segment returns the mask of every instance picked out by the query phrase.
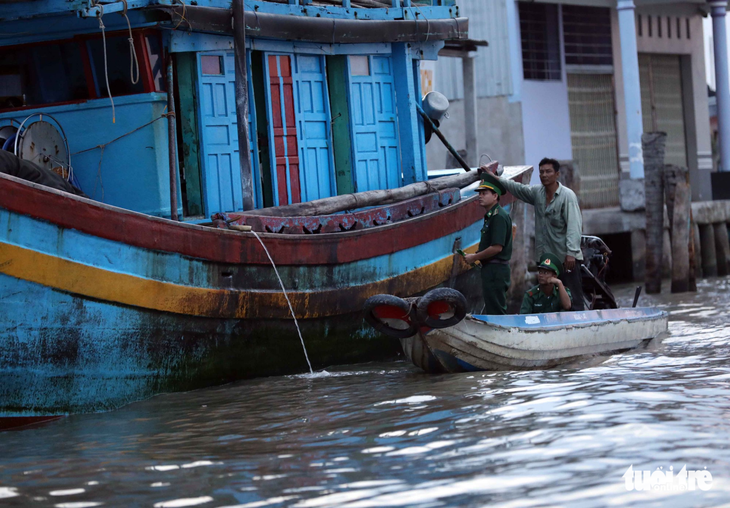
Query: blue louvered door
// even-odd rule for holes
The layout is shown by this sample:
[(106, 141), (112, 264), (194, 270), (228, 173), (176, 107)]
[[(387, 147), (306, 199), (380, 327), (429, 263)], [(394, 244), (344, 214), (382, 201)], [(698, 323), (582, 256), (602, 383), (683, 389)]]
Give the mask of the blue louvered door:
[(335, 178), (330, 123), (331, 118), (324, 56), (295, 54), (293, 58), (293, 71), (298, 144), (300, 157), (300, 185), (302, 202), (337, 195)]
[[(204, 210), (207, 217), (216, 212), (239, 211), (243, 209), (242, 186), (238, 142), (238, 133), (235, 98), (235, 62), (234, 51), (228, 52), (198, 52), (198, 72), (199, 122), (202, 155), (201, 159), (204, 193)], [(254, 203), (261, 207), (260, 198), (257, 157), (252, 155), (257, 153), (256, 138), (252, 134), (255, 130), (255, 117), (254, 102), (249, 100), (249, 137), (254, 188)], [(253, 97), (251, 89), (248, 96)]]
[(351, 119), (353, 138), (353, 150), (355, 158), (355, 187), (358, 192), (379, 189), (388, 189), (400, 187), (402, 182), (398, 148), (397, 124), (393, 70), (391, 56), (350, 55), (349, 60)]

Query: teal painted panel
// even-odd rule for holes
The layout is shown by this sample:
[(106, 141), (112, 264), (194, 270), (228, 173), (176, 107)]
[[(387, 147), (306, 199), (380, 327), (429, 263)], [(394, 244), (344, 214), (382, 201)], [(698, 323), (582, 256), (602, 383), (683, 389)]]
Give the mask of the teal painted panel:
[(339, 195), (346, 194), (354, 192), (354, 185), (352, 165), (352, 135), (350, 129), (350, 115), (347, 90), (348, 86), (347, 79), (348, 73), (346, 56), (339, 55), (326, 57), (328, 84), (332, 121), (332, 132), (337, 190)]
[[(164, 92), (115, 97), (116, 120), (113, 124), (109, 99), (90, 100), (82, 103), (43, 107), (0, 113), (0, 126), (12, 124), (19, 125), (27, 116), (37, 112), (51, 115), (60, 122), (68, 139), (74, 171), (84, 192), (91, 198), (104, 203), (156, 216), (170, 216), (168, 130), (167, 120), (162, 116), (166, 109), (167, 102)], [(103, 151), (97, 147), (106, 144)]]

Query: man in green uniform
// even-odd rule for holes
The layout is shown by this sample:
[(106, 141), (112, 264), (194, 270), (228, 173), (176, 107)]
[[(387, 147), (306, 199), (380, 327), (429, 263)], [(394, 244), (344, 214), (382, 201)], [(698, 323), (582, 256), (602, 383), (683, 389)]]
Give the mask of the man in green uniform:
[(540, 258), (538, 265), (538, 280), (539, 284), (526, 292), (520, 310), (520, 314), (531, 314), (568, 311), (571, 310), (571, 294), (569, 289), (565, 287), (562, 281), (558, 278), (561, 272), (561, 264), (553, 253), (544, 253)]
[(505, 188), (492, 174), (484, 173), (480, 184), (476, 190), (479, 194), (479, 204), (486, 209), (478, 252), (466, 255), (465, 260), (469, 263), (480, 262), (482, 266), (481, 272), (483, 295), (485, 306), (484, 313), (488, 315), (501, 315), (506, 314), (506, 293), (510, 285), (510, 271), (509, 262), (512, 252), (512, 222), (510, 217), (507, 213), (499, 204), (499, 197), (505, 193)]
[(499, 182), (515, 197), (535, 207), (535, 245), (537, 253), (550, 252), (556, 254), (557, 261), (563, 263), (565, 269), (560, 278), (573, 293), (573, 310), (584, 310), (581, 276), (581, 263), (583, 259), (580, 245), (582, 230), (582, 216), (577, 197), (573, 191), (558, 182), (560, 165), (556, 159), (545, 158), (539, 162), (539, 174), (541, 185), (528, 186), (505, 178), (499, 178)]

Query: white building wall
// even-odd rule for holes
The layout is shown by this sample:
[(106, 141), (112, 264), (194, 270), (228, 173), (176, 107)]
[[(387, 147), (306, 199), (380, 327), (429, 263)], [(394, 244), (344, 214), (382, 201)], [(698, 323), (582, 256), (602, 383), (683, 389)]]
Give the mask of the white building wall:
[[(558, 13), (561, 67), (561, 81), (551, 81), (522, 80), (520, 97), (522, 104), (523, 135), (525, 146), (525, 164), (531, 165), (537, 168), (540, 160), (545, 157), (561, 160), (567, 160), (572, 159), (572, 148), (566, 72), (562, 20), (562, 8), (559, 6)], [(539, 184), (539, 175), (537, 170), (532, 173), (532, 184)], [(520, 62), (523, 56), (520, 50)]]
[[(572, 159), (572, 149), (567, 84), (563, 72), (563, 79), (559, 81), (539, 81), (523, 80), (522, 88), (523, 133), (525, 146), (525, 163), (536, 167), (543, 157), (548, 157), (560, 160)], [(537, 171), (533, 171), (533, 183), (539, 183)]]
[[(469, 18), (469, 38), (479, 40), (488, 40), (489, 47), (480, 47), (475, 58), (476, 89), (477, 97), (490, 97), (511, 95), (512, 89), (507, 3), (515, 0), (459, 0), (460, 14)], [(451, 99), (463, 99), (463, 87), (461, 58), (440, 58), (436, 63), (435, 74), (435, 89)]]

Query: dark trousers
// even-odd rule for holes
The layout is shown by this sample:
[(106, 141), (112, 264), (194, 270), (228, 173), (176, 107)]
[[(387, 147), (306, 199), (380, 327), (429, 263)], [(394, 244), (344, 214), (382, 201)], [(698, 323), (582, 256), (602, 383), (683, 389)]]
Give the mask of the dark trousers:
[(585, 309), (581, 278), (581, 260), (576, 260), (575, 266), (572, 271), (569, 272), (565, 271), (558, 277), (563, 283), (566, 288), (570, 290), (572, 302), (572, 311), (581, 311)]
[(510, 286), (511, 278), (509, 265), (505, 264), (486, 264), (481, 267), (481, 272), (483, 296), (485, 304), (484, 314), (489, 315), (503, 315), (507, 313), (506, 294)]

